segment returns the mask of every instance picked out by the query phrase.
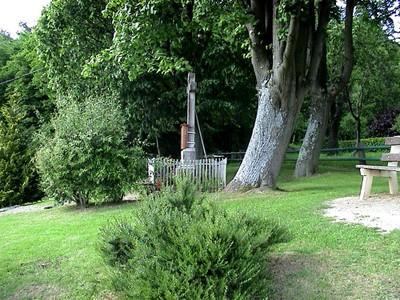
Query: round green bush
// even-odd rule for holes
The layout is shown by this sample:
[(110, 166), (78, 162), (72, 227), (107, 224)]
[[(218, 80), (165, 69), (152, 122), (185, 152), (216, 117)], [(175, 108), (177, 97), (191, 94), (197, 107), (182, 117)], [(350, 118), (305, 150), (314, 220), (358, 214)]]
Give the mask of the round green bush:
[(176, 192), (170, 191), (162, 195), (147, 199), (140, 206), (132, 219), (121, 219), (115, 220), (102, 229), (100, 247), (103, 257), (114, 269), (114, 286), (130, 299), (266, 299), (269, 279), (266, 257), (270, 246), (283, 240), (284, 232), (274, 223), (242, 213), (231, 215), (209, 201), (197, 196), (194, 187), (186, 181), (178, 184)]

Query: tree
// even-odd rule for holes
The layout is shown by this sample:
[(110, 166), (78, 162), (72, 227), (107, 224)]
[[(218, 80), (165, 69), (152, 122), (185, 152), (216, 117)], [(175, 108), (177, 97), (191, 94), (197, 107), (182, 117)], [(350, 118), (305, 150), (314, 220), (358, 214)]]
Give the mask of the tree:
[[(385, 89), (392, 92), (395, 80), (390, 80), (388, 85), (379, 80), (383, 78), (394, 77), (386, 71), (393, 68), (396, 64), (385, 58), (389, 51), (393, 57), (397, 51), (392, 51), (391, 41), (388, 37), (392, 27), (390, 16), (398, 8), (394, 3), (390, 4), (386, 2), (379, 5), (375, 2), (366, 1), (361, 3), (355, 15), (355, 23), (352, 27), (352, 16), (347, 15), (343, 36), (337, 34), (341, 32), (340, 23), (333, 23), (329, 31), (329, 38), (327, 43), (329, 60), (320, 66), (320, 72), (314, 86), (313, 91), (310, 95), (312, 104), (310, 106), (309, 126), (305, 135), (296, 165), (294, 175), (298, 177), (311, 175), (316, 172), (318, 160), (328, 121), (328, 115), (330, 108), (335, 108), (330, 119), (335, 123), (335, 119), (341, 116), (340, 112), (343, 103), (342, 99), (349, 99), (354, 92), (348, 89), (353, 85), (354, 80), (362, 73), (359, 87), (363, 87), (367, 81), (376, 83), (374, 89), (369, 90), (368, 94), (360, 93), (374, 100), (368, 103), (380, 103), (377, 91)], [(360, 145), (361, 131), (361, 122), (363, 117), (360, 113), (361, 103), (367, 103), (365, 101), (349, 102), (350, 112), (356, 122), (356, 146)], [(332, 127), (331, 134), (335, 134), (336, 130)], [(369, 17), (372, 12), (374, 18)], [(352, 57), (355, 50), (355, 59)], [(354, 35), (354, 47), (353, 51), (353, 39)], [(373, 53), (379, 53), (376, 57)], [(326, 57), (322, 61), (326, 61)]]
[(26, 119), (27, 109), (18, 98), (18, 95), (14, 95), (7, 103), (1, 107), (0, 128), (0, 207), (15, 205), (19, 205), (28, 202), (33, 202), (39, 200), (43, 194), (39, 191), (37, 176), (32, 159), (34, 152), (31, 145), (32, 141), (32, 130), (27, 123)]
[[(220, 38), (204, 28), (198, 35), (196, 30), (202, 26), (194, 22), (194, 8), (189, 4), (179, 5), (179, 1), (168, 1), (162, 10), (155, 6), (149, 15), (144, 12), (151, 7), (144, 8), (140, 28), (135, 27), (140, 23), (125, 16), (128, 12), (120, 13), (125, 3), (110, 3), (105, 11), (106, 1), (84, 0), (86, 1), (68, 0), (66, 1), (53, 1), (44, 12), (35, 31), (39, 44), (40, 55), (45, 62), (52, 88), (58, 93), (91, 94), (95, 91), (105, 89), (119, 94), (127, 119), (131, 135), (157, 142), (159, 153), (170, 154), (179, 152), (178, 141), (171, 143), (172, 137), (177, 137), (179, 125), (184, 122), (186, 110), (185, 106), (186, 68), (175, 68), (174, 72), (162, 72), (150, 64), (148, 52), (152, 43), (158, 43), (160, 50), (154, 56), (163, 56), (162, 69), (165, 70), (172, 66), (168, 62), (168, 57), (176, 56), (188, 62), (196, 72), (199, 88), (197, 111), (205, 132), (206, 143), (216, 151), (222, 148), (227, 150), (234, 146), (246, 143), (254, 117), (255, 103), (248, 105), (249, 97), (255, 99), (255, 92), (251, 84), (254, 77), (249, 60), (244, 57), (245, 51), (241, 42), (220, 43)], [(121, 28), (134, 33), (135, 40), (124, 42), (120, 35)], [(242, 25), (237, 30), (242, 37), (246, 33)], [(114, 36), (114, 26), (118, 31)], [(141, 72), (135, 72), (139, 67)]]
[(329, 82), (328, 77), (327, 54), (326, 43), (325, 41), (324, 49), (317, 77), (312, 86), (310, 96), (310, 102), (308, 126), (302, 144), (296, 164), (294, 175), (296, 177), (303, 177), (312, 175), (316, 173), (319, 157), (328, 123), (329, 109), (332, 103), (345, 88), (350, 78), (354, 64), (352, 31), (353, 27), (353, 9), (347, 5), (345, 17), (345, 23), (343, 33), (343, 38), (338, 40), (343, 40), (343, 55), (345, 59), (341, 67), (339, 63), (335, 64), (340, 66), (336, 73), (339, 74), (335, 79)]
[(39, 179), (34, 164), (34, 156), (36, 148), (34, 141), (34, 134), (41, 122), (49, 118), (52, 107), (51, 102), (44, 93), (45, 84), (40, 78), (40, 66), (35, 51), (35, 44), (30, 30), (27, 26), (23, 26), (23, 30), (15, 40), (6, 35), (0, 35), (4, 43), (0, 44), (1, 61), (0, 68), (0, 121), (1, 125), (0, 136), (0, 163), (1, 167), (0, 176), (0, 205), (15, 205), (39, 200), (43, 195), (38, 184)]
[(398, 65), (398, 61), (400, 53), (400, 48), (399, 44), (391, 40), (388, 34), (381, 25), (374, 20), (370, 20), (365, 16), (361, 15), (359, 20), (355, 25), (355, 33), (354, 35), (355, 43), (360, 46), (355, 49), (355, 54), (357, 62), (346, 94), (350, 112), (355, 124), (355, 132), (352, 133), (358, 143), (362, 135), (368, 135), (367, 129), (362, 131), (362, 124), (369, 124), (377, 114), (398, 103), (398, 99), (400, 92)]
[[(240, 169), (227, 189), (232, 190), (256, 186), (275, 187), (277, 178), (296, 118), (304, 97), (315, 78), (318, 70), (326, 27), (329, 20), (329, 13), (334, 1), (326, 0), (320, 1), (315, 8), (314, 1), (283, 1), (277, 2), (254, 0), (249, 5), (239, 2), (224, 1), (212, 2), (200, 1), (148, 1), (144, 4), (138, 1), (110, 1), (107, 9), (116, 24), (111, 57), (119, 60), (133, 78), (145, 70), (155, 70), (162, 73), (170, 73), (191, 67), (191, 61), (180, 55), (183, 46), (180, 39), (185, 35), (203, 36), (210, 30), (214, 36), (220, 37), (221, 42), (235, 40), (235, 35), (246, 25), (250, 39), (250, 50), (258, 94), (258, 110), (252, 136)], [(348, 1), (348, 8), (352, 10), (356, 1)], [(185, 10), (193, 13), (184, 14)]]
[(110, 46), (113, 33), (113, 28), (111, 19), (103, 16), (102, 12), (107, 1), (81, 0), (83, 1), (71, 0), (54, 0), (43, 11), (34, 32), (38, 47), (38, 52), (41, 59), (45, 64), (46, 71), (50, 87), (56, 94), (76, 95), (80, 97), (93, 93), (93, 91), (99, 91), (99, 95), (104, 91), (109, 91), (110, 82), (114, 82), (110, 72), (109, 72), (102, 66), (94, 76), (89, 78), (82, 76), (83, 68), (93, 55), (97, 54)]
[[(312, 89), (315, 84), (323, 52), (327, 25), (330, 18), (329, 14), (333, 4), (332, 1), (319, 1), (318, 6), (314, 8), (314, 2), (295, 1), (293, 6), (284, 1), (278, 4), (264, 3), (260, 1), (251, 1), (251, 9), (257, 21), (256, 26), (248, 25), (249, 32), (252, 43), (252, 60), (257, 78), (257, 85), (259, 92), (259, 103), (257, 116), (251, 140), (242, 164), (237, 174), (228, 187), (229, 191), (248, 186), (252, 187), (257, 186), (275, 187), (277, 178), (296, 118), (301, 106), (305, 95)], [(355, 5), (357, 1), (346, 1), (346, 16), (351, 16)], [(286, 29), (285, 39), (280, 38), (279, 33)], [(270, 45), (271, 49), (265, 49), (265, 45)], [(314, 86), (313, 92), (319, 93)]]
[[(7, 63), (14, 51), (13, 39), (9, 36), (9, 34), (3, 31), (0, 31), (0, 70), (4, 69), (4, 67)], [(0, 72), (0, 104), (2, 104), (6, 102), (5, 96), (6, 82), (11, 78), (7, 78), (5, 73), (4, 72)]]
[(47, 87), (47, 82), (44, 76), (44, 66), (38, 58), (36, 51), (36, 42), (30, 28), (25, 26), (23, 31), (19, 34), (18, 38), (11, 42), (12, 48), (12, 52), (4, 66), (0, 68), (0, 78), (4, 78), (1, 86), (5, 89), (2, 95), (5, 103), (11, 97), (16, 94), (27, 108), (27, 119), (33, 127), (37, 127), (40, 121), (48, 120), (53, 108), (52, 100), (48, 98), (52, 95)]

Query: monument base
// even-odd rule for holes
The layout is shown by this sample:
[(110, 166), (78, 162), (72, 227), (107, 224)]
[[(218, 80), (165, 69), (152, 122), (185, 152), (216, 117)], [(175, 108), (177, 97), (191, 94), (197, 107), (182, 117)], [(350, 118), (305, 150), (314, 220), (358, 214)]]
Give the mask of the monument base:
[(181, 151), (181, 160), (184, 161), (190, 160), (191, 161), (196, 160), (196, 152), (194, 148), (186, 148)]

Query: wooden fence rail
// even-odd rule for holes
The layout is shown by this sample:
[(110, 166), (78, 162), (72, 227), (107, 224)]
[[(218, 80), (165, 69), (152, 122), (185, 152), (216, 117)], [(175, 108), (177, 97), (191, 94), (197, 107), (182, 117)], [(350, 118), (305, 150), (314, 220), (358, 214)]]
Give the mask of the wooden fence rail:
[[(331, 152), (335, 153), (342, 152), (371, 151), (382, 150), (386, 150), (391, 147), (385, 146), (368, 146), (366, 147), (357, 147), (335, 148), (327, 148), (321, 149), (321, 153), (327, 153)], [(216, 153), (215, 156), (222, 157), (226, 157), (229, 161), (233, 162), (234, 161), (238, 161), (238, 162), (242, 161), (245, 154), (245, 152), (240, 151), (238, 152), (224, 152)], [(361, 159), (357, 157), (345, 157), (334, 156), (330, 157), (322, 157), (318, 159), (321, 161), (358, 161)], [(288, 149), (285, 153), (299, 153), (299, 149)], [(369, 158), (363, 158), (367, 161), (379, 161), (380, 158), (371, 157)], [(296, 161), (298, 158), (294, 158), (285, 157), (284, 161)]]
[(183, 177), (188, 178), (196, 184), (201, 190), (214, 191), (218, 190), (226, 186), (226, 172), (227, 158), (219, 158), (195, 160), (186, 160), (184, 161), (166, 158), (154, 158), (152, 159), (148, 159), (148, 172), (149, 182), (157, 187), (173, 185), (174, 179), (177, 177)]

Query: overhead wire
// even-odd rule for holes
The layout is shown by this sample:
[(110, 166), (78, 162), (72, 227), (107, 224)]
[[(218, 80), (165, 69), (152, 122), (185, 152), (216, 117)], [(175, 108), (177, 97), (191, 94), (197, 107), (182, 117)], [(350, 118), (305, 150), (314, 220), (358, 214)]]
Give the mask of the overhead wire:
[(35, 70), (28, 73), (26, 73), (17, 77), (7, 80), (3, 82), (0, 82), (0, 85), (4, 85), (16, 80), (20, 79), (35, 73), (39, 71), (44, 69), (45, 68), (42, 68)]

